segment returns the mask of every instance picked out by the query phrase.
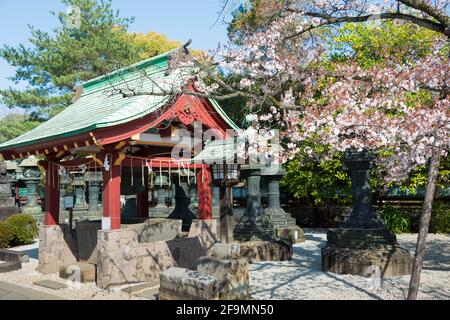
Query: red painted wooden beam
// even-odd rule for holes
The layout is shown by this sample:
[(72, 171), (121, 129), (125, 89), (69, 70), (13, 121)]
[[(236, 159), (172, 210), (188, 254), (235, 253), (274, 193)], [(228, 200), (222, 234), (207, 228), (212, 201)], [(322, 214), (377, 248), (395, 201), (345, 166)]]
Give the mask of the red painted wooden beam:
[(59, 180), (58, 167), (53, 162), (43, 162), (39, 163), (44, 167), (46, 171), (45, 197), (45, 209), (44, 224), (50, 226), (59, 224), (59, 205), (60, 201), (59, 184)]
[(213, 220), (212, 207), (212, 187), (211, 189), (212, 181), (212, 177), (211, 172), (208, 166), (204, 165), (201, 170), (197, 171), (197, 177), (198, 199), (198, 206), (199, 216), (200, 220)]
[(103, 194), (103, 217), (107, 218), (109, 216), (111, 224), (111, 229), (114, 230), (120, 229), (121, 224), (120, 207), (120, 185), (121, 181), (120, 170), (120, 166), (113, 165), (115, 160), (117, 159), (117, 155), (113, 155), (110, 166), (109, 171), (103, 170), (103, 183), (104, 187)]

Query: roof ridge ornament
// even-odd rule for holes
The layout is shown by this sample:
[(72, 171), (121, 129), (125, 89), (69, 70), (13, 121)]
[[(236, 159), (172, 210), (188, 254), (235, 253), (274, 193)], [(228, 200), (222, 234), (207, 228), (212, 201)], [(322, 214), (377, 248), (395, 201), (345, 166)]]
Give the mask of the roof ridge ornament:
[(74, 103), (79, 100), (81, 96), (83, 93), (84, 89), (82, 85), (78, 85), (74, 87), (75, 93), (74, 97), (72, 98), (71, 102)]

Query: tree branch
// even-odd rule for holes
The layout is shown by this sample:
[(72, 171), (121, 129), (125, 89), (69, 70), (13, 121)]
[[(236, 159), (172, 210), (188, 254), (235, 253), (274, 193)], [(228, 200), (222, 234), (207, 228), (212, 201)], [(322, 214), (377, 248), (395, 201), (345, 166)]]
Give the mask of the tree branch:
[[(395, 20), (404, 20), (412, 22), (415, 24), (434, 31), (442, 34), (447, 35), (446, 33), (448, 28), (448, 26), (430, 20), (417, 17), (412, 15), (400, 13), (383, 13), (375, 15), (356, 16), (350, 17), (335, 17), (322, 13), (308, 12), (304, 14), (311, 17), (320, 18), (326, 20), (320, 24), (316, 26), (311, 26), (297, 33), (293, 34), (285, 39), (290, 39), (301, 35), (304, 33), (321, 26), (336, 24), (346, 22), (365, 22), (371, 20), (388, 20), (386, 19)], [(292, 9), (288, 9), (288, 11), (293, 12), (298, 12), (298, 10)]]

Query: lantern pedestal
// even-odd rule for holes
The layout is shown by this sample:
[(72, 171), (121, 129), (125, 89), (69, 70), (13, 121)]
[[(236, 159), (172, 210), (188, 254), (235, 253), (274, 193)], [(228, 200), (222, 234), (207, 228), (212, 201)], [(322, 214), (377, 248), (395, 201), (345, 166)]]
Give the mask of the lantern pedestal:
[(304, 237), (304, 233), (302, 229), (296, 225), (296, 220), (280, 206), (280, 197), (279, 182), (286, 173), (280, 166), (271, 166), (262, 169), (262, 175), (268, 183), (268, 206), (265, 210), (265, 214), (276, 229), (276, 233), (277, 237), (290, 241), (293, 243), (300, 243), (305, 241)]
[(247, 206), (244, 215), (234, 229), (234, 239), (238, 241), (271, 240), (275, 240), (276, 236), (275, 226), (270, 221), (267, 215), (266, 216), (261, 204), (261, 193), (260, 189), (261, 173), (261, 166), (257, 165), (243, 165), (241, 168), (241, 172), (247, 174)]
[(349, 171), (352, 181), (353, 208), (350, 214), (341, 221), (338, 228), (328, 230), (326, 247), (322, 249), (322, 271), (380, 278), (380, 277), (406, 275), (411, 273), (413, 257), (409, 252), (398, 245), (395, 234), (387, 230), (382, 220), (377, 216), (372, 207), (372, 194), (370, 184), (370, 170), (373, 166), (373, 159), (368, 153), (361, 152), (357, 153), (347, 153), (344, 160), (345, 167)]
[(167, 190), (167, 186), (159, 187), (158, 185), (156, 188), (156, 195), (157, 205), (154, 207), (150, 208), (150, 217), (153, 218), (167, 218), (171, 212), (170, 208), (166, 205), (166, 200), (169, 196), (169, 191)]

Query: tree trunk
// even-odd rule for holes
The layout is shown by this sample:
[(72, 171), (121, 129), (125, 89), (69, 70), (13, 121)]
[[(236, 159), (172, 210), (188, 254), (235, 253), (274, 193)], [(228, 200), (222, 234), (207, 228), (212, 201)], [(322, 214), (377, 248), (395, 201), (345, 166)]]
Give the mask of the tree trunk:
[(439, 148), (434, 148), (432, 154), (430, 166), (428, 174), (428, 179), (425, 198), (422, 211), (418, 237), (414, 259), (410, 283), (409, 285), (408, 300), (416, 300), (418, 292), (419, 285), (425, 250), (427, 236), (431, 217), (433, 201), (436, 189), (436, 180), (438, 175), (438, 171), (440, 163), (441, 151)]

